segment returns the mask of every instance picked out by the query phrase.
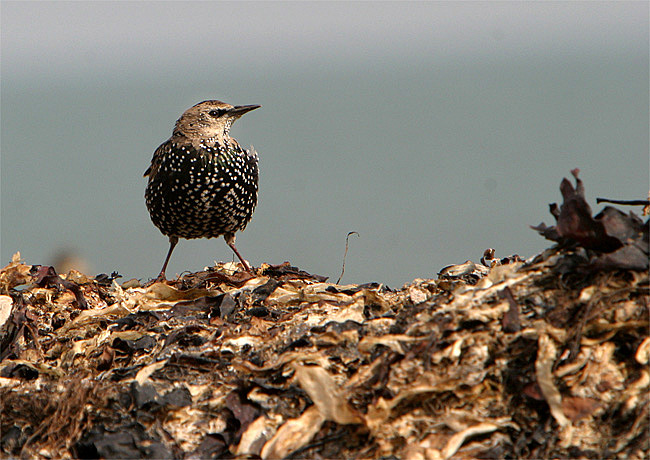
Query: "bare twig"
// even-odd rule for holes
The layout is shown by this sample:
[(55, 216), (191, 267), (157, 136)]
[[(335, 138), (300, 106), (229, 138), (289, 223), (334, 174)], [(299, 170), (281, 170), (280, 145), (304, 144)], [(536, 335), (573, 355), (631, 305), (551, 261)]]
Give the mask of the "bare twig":
[(650, 204), (650, 200), (617, 200), (602, 198), (596, 198), (596, 202), (599, 203), (606, 203), (626, 205), (633, 205), (646, 206)]
[(358, 236), (360, 236), (358, 232), (354, 231), (347, 233), (346, 239), (345, 250), (343, 258), (342, 269), (341, 274), (335, 284), (339, 284), (343, 276), (345, 269), (346, 256), (347, 256), (349, 241), (349, 237), (354, 234)]

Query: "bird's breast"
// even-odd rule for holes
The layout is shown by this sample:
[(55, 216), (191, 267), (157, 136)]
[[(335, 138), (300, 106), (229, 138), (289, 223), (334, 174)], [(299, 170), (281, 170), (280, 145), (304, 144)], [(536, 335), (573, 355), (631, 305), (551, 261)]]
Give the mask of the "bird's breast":
[(147, 190), (147, 203), (151, 214), (160, 216), (160, 228), (166, 234), (173, 234), (187, 238), (218, 235), (237, 231), (243, 229), (251, 218), (257, 203), (258, 177), (257, 157), (242, 149), (237, 145), (210, 145), (197, 148), (191, 145), (171, 144), (160, 159), (159, 167), (155, 176), (151, 177)]

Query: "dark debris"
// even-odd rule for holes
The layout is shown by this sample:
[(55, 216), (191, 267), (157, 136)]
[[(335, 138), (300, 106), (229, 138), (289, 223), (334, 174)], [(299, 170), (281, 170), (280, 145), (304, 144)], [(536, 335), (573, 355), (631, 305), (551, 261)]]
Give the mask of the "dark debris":
[(543, 223), (536, 227), (531, 227), (548, 239), (560, 243), (563, 247), (576, 246), (589, 250), (589, 266), (594, 269), (605, 270), (623, 269), (644, 270), (649, 269), (650, 241), (650, 218), (644, 222), (632, 212), (627, 214), (609, 205), (594, 217), (584, 195), (584, 183), (578, 178), (579, 170), (575, 169), (571, 171), (576, 181), (575, 190), (567, 179), (563, 179), (560, 188), (564, 201), (559, 210), (555, 204), (551, 204), (551, 212), (557, 220), (556, 226), (548, 227)]

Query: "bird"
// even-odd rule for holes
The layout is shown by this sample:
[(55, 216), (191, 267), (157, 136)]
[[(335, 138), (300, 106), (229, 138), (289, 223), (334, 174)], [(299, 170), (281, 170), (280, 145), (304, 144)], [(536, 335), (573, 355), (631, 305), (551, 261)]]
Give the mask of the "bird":
[(246, 105), (235, 106), (216, 100), (206, 100), (187, 109), (176, 122), (171, 137), (156, 149), (150, 165), (144, 174), (148, 181), (145, 192), (145, 200), (152, 222), (169, 240), (169, 249), (157, 281), (164, 281), (166, 269), (172, 253), (180, 238), (186, 239), (223, 237), (240, 261), (245, 271), (250, 272), (250, 267), (235, 246), (235, 233), (244, 230), (251, 219), (258, 200), (258, 155), (254, 148), (244, 149), (230, 134), (231, 125), (244, 114), (262, 106)]

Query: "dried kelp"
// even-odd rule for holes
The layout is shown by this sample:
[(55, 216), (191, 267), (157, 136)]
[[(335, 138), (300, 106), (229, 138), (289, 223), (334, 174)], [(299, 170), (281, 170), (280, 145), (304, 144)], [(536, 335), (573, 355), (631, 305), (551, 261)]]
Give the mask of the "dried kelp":
[(18, 254), (0, 273), (0, 450), (4, 456), (31, 458), (396, 458), (415, 459), (478, 458), (648, 458), (649, 450), (650, 384), (649, 284), (647, 271), (603, 258), (633, 245), (643, 251), (635, 224), (607, 213), (593, 219), (582, 201), (581, 185), (572, 192), (564, 184), (565, 202), (557, 227), (543, 232), (558, 236), (559, 244), (527, 262), (516, 256), (498, 259), (490, 248), (481, 260), (444, 268), (437, 279), (417, 279), (396, 291), (378, 283), (338, 285), (287, 264), (263, 265), (252, 274), (240, 271), (237, 264), (223, 264), (164, 283), (118, 282), (117, 275), (92, 277), (74, 271), (59, 275), (50, 267), (24, 265)]
[(584, 183), (578, 178), (579, 170), (575, 169), (571, 171), (576, 181), (575, 190), (567, 179), (563, 179), (560, 188), (564, 201), (559, 210), (555, 203), (550, 206), (551, 212), (558, 222), (556, 226), (548, 227), (543, 223), (536, 227), (531, 227), (550, 240), (560, 242), (565, 246), (576, 245), (590, 251), (589, 255), (591, 268), (608, 270), (619, 269), (648, 270), (649, 266), (650, 244), (650, 220), (643, 221), (633, 213), (626, 214), (615, 208), (607, 206), (594, 218), (591, 214), (591, 209), (584, 196)]

